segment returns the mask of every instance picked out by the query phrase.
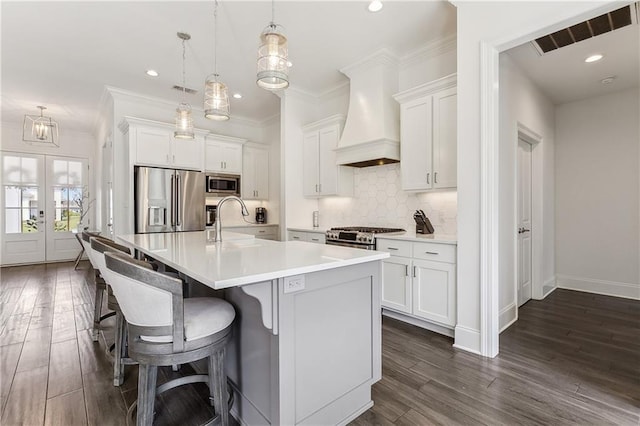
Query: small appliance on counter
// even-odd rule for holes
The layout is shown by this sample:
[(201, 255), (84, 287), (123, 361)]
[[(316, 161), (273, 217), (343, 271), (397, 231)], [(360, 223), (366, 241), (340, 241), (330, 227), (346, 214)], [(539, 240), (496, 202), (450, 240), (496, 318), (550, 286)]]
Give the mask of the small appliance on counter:
[(216, 214), (217, 206), (215, 205), (207, 205), (206, 208), (206, 216), (205, 214), (206, 222), (206, 226), (210, 227), (215, 225)]
[(255, 218), (256, 223), (263, 224), (267, 223), (267, 215), (266, 208), (262, 207), (256, 207)]
[(416, 234), (434, 234), (434, 229), (430, 221), (422, 210), (416, 210), (413, 216), (416, 223)]

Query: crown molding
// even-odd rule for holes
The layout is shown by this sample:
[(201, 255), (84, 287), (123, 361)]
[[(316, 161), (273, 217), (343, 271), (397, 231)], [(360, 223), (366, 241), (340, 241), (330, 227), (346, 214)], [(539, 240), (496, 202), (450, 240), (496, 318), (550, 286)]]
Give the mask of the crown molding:
[(454, 33), (436, 40), (432, 41), (425, 45), (402, 56), (400, 60), (400, 68), (403, 69), (421, 62), (423, 62), (451, 51), (455, 51), (457, 48), (457, 34)]
[(276, 124), (280, 122), (280, 117), (281, 117), (280, 113), (277, 113), (259, 122), (260, 126), (265, 127), (270, 126)]
[(398, 57), (387, 48), (383, 48), (354, 63), (340, 69), (340, 72), (349, 77), (364, 71), (368, 71), (371, 67), (380, 65), (388, 67), (397, 67), (399, 62)]

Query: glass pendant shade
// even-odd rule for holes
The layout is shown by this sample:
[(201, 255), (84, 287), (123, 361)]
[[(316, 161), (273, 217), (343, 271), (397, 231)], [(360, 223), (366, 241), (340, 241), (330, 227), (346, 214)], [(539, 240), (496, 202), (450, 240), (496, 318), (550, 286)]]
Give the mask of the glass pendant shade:
[(174, 133), (174, 137), (180, 139), (195, 139), (191, 106), (188, 103), (181, 102), (176, 110), (176, 129)]
[(212, 74), (207, 79), (205, 83), (204, 112), (207, 119), (219, 121), (224, 121), (230, 119), (230, 106), (227, 86), (217, 80), (218, 76), (217, 74)]
[(260, 37), (261, 43), (258, 50), (257, 73), (257, 82), (258, 86), (268, 90), (275, 90), (287, 88), (289, 84), (288, 71), (289, 73), (287, 38), (277, 29), (277, 25), (272, 23), (263, 31)]

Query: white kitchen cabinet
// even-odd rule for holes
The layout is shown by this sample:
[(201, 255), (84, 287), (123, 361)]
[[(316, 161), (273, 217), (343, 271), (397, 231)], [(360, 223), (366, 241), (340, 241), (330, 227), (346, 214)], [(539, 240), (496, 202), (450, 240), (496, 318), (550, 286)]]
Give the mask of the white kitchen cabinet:
[(326, 241), (324, 232), (312, 232), (296, 231), (288, 230), (288, 240), (293, 241), (302, 241), (320, 244), (325, 244)]
[(230, 174), (242, 174), (243, 145), (247, 140), (217, 135), (212, 135), (206, 137), (205, 148), (205, 171)]
[(303, 126), (303, 192), (305, 197), (319, 197), (336, 195), (353, 196), (353, 169), (346, 166), (337, 166), (335, 151), (341, 134), (344, 119), (343, 115), (335, 115), (323, 120)]
[(146, 125), (139, 126), (135, 125), (129, 131), (129, 142), (134, 158), (134, 164), (138, 165), (168, 167), (186, 169), (203, 170), (203, 138), (202, 134), (196, 134), (194, 140), (185, 140), (173, 138), (173, 128), (158, 122), (156, 126)]
[(279, 225), (261, 225), (259, 226), (236, 226), (224, 227), (224, 229), (234, 232), (248, 234), (253, 235), (259, 239), (274, 240), (278, 240), (278, 233)]
[(242, 175), (242, 198), (246, 200), (267, 200), (269, 196), (268, 192), (269, 176), (269, 153), (267, 149), (253, 146), (244, 146), (243, 150)]
[(444, 188), (454, 188), (457, 184), (457, 98), (456, 75), (454, 74), (394, 95), (395, 99), (401, 104), (401, 167), (402, 189), (410, 191), (419, 191)]
[[(384, 309), (400, 314), (392, 317), (440, 332), (446, 329), (451, 331), (456, 324), (456, 274), (455, 245), (447, 244), (408, 241), (378, 238), (376, 249), (389, 252), (393, 256), (383, 261), (382, 304)], [(435, 328), (428, 326), (428, 324), (436, 324)]]

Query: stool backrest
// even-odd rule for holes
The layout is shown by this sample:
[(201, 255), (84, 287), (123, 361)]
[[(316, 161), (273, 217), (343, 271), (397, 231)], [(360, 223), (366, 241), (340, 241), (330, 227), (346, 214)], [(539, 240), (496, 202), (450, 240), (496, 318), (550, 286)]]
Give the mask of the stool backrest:
[(183, 284), (181, 280), (155, 271), (147, 264), (120, 253), (111, 251), (103, 253), (107, 271), (105, 279), (112, 288), (128, 324), (135, 326), (136, 334), (135, 339), (139, 336), (158, 337), (170, 337), (170, 343), (175, 351), (182, 351), (184, 347), (184, 325)]
[(85, 251), (94, 269), (96, 269), (96, 267), (93, 259), (92, 258), (92, 251), (90, 245), (90, 239), (91, 237), (95, 237), (99, 235), (99, 233), (95, 232), (86, 231), (82, 231), (81, 236), (81, 241)]

